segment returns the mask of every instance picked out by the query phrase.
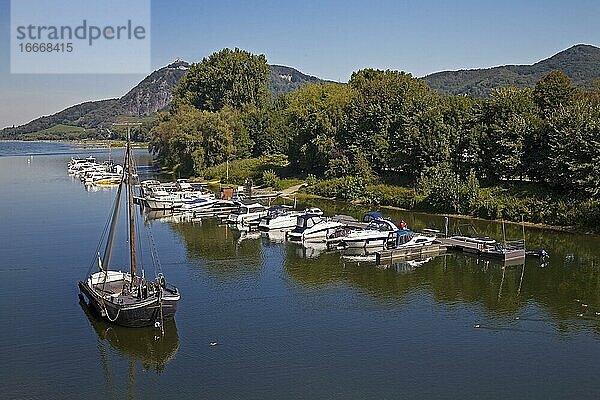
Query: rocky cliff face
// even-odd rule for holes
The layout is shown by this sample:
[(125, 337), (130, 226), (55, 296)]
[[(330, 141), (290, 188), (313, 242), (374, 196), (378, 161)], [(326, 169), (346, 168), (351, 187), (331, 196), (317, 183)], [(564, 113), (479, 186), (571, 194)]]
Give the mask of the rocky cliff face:
[(119, 100), (120, 107), (122, 115), (133, 116), (148, 116), (160, 111), (167, 109), (172, 99), (172, 91), (176, 86), (181, 78), (188, 70), (189, 64), (183, 61), (177, 61), (154, 72), (148, 76)]

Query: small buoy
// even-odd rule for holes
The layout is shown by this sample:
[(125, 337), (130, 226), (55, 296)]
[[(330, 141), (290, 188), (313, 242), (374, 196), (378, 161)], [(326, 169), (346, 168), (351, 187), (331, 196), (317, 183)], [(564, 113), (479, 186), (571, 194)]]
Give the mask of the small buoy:
[(577, 302), (581, 302), (581, 300), (577, 299), (574, 300)]
[(480, 328), (480, 324), (476, 324), (475, 323), (474, 328)]
[(211, 343), (210, 341), (210, 346), (216, 346), (218, 343), (216, 341), (212, 341)]
[(154, 325), (155, 327), (156, 328), (160, 328), (161, 325), (159, 321), (156, 321)]
[(577, 315), (580, 317), (584, 317), (582, 316), (585, 314), (581, 313)]

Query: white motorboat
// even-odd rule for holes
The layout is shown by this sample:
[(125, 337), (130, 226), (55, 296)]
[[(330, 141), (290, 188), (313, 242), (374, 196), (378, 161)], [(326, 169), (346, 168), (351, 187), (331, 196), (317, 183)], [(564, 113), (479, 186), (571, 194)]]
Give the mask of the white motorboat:
[(72, 158), (69, 162), (67, 167), (69, 172), (72, 173), (82, 168), (83, 165), (90, 166), (96, 164), (96, 160), (95, 157), (89, 156), (91, 157), (83, 158)]
[(338, 247), (344, 249), (367, 249), (371, 250), (404, 247), (430, 245), (435, 239), (435, 235), (430, 236), (417, 233), (407, 229), (399, 229), (397, 225), (391, 220), (383, 217), (380, 213), (374, 212), (364, 214), (363, 221), (369, 221), (367, 226), (363, 229), (350, 230), (345, 236), (341, 238)]
[(281, 229), (290, 229), (296, 226), (297, 216), (301, 214), (299, 211), (293, 210), (290, 206), (278, 205), (269, 208), (265, 217), (261, 218), (259, 223), (258, 230), (265, 231)]
[(372, 219), (364, 229), (351, 230), (347, 235), (340, 240), (339, 247), (342, 248), (374, 248), (372, 247), (384, 248), (385, 244), (390, 240), (393, 240), (398, 229), (394, 222), (388, 219), (380, 218)]
[(399, 229), (396, 233), (393, 239), (386, 244), (386, 248), (399, 248), (416, 247), (427, 246), (433, 244), (436, 239), (435, 235), (427, 235), (420, 233), (415, 232), (409, 229)]
[(186, 201), (181, 205), (180, 210), (184, 212), (191, 212), (196, 211), (205, 210), (210, 208), (218, 202), (218, 200), (214, 198), (199, 198), (187, 201)]
[(297, 223), (297, 216), (308, 214), (322, 216), (323, 214), (322, 210), (316, 207), (312, 207), (304, 210), (305, 211), (298, 211), (292, 210), (290, 206), (275, 206), (268, 209), (265, 217), (261, 219), (259, 224), (258, 229), (264, 231), (274, 230), (291, 229), (295, 227)]
[(171, 191), (171, 192), (164, 190), (163, 185), (159, 186), (148, 186), (143, 190), (150, 193), (144, 197), (145, 204), (151, 209), (172, 209), (181, 207), (186, 202), (198, 199), (215, 199), (214, 194), (210, 192), (198, 191)]
[(255, 203), (251, 204), (243, 204), (238, 207), (238, 209), (230, 213), (227, 219), (227, 223), (238, 224), (249, 224), (254, 222), (258, 222), (259, 220), (267, 215), (267, 208), (263, 205), (259, 203)]
[(288, 238), (293, 241), (325, 241), (327, 237), (328, 237), (345, 225), (340, 222), (325, 218), (320, 215), (307, 213), (297, 217), (296, 227), (288, 234)]

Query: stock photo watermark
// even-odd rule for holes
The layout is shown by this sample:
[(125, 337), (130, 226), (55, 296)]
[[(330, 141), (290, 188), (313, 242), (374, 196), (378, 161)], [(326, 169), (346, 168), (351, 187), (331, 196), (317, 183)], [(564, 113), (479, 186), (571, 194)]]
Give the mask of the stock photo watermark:
[(11, 73), (55, 73), (149, 73), (150, 67), (150, 0), (11, 0)]

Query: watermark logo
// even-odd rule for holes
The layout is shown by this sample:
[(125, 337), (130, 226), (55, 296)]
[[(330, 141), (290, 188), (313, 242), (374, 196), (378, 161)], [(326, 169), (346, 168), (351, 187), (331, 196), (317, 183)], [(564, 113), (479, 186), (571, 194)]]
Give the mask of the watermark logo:
[(149, 73), (151, 68), (150, 51), (150, 0), (11, 0), (11, 73)]

